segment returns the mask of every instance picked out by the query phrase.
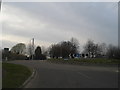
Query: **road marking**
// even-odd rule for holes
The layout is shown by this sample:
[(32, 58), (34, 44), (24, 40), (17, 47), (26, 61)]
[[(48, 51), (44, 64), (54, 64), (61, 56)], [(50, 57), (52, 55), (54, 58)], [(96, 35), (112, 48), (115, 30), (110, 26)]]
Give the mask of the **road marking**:
[(114, 71), (117, 72), (119, 72), (119, 70)]
[(80, 74), (82, 76), (88, 78), (86, 79), (90, 79), (92, 78), (80, 72), (77, 73)]

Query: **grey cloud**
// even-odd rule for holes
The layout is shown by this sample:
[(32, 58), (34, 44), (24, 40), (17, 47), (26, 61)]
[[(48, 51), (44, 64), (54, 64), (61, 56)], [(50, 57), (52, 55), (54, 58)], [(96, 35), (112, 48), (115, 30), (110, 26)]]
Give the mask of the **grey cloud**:
[(29, 31), (23, 30), (25, 31), (16, 30), (11, 28), (11, 31), (7, 31), (7, 29), (5, 29), (4, 33), (8, 34), (12, 34), (30, 38), (32, 36), (34, 36), (36, 38), (40, 38), (40, 40), (44, 40), (52, 43), (62, 40), (67, 39), (71, 36), (79, 38), (77, 39), (83, 38), (87, 40), (89, 38), (99, 42), (99, 41), (104, 42), (115, 44), (117, 44), (117, 29), (118, 31), (117, 22), (117, 13), (116, 8), (114, 8), (112, 7), (113, 3), (98, 3), (100, 2), (94, 3), (52, 3), (28, 3), (22, 2), (24, 3), (4, 3), (15, 7), (20, 8), (28, 12), (32, 13), (34, 15), (32, 19), (36, 19), (42, 21), (45, 23), (49, 24), (49, 27), (44, 28), (46, 29), (38, 30), (33, 30)]
[(0, 39), (0, 42), (2, 42), (2, 50), (4, 48), (10, 48), (11, 50), (11, 46), (12, 47), (17, 44), (16, 43), (16, 42), (6, 40), (2, 40), (2, 41)]

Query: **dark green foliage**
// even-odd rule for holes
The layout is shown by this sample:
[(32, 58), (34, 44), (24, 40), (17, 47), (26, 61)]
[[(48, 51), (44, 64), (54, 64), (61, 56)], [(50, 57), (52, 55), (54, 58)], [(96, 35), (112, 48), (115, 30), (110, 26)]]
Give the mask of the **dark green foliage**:
[(40, 60), (45, 60), (46, 59), (46, 55), (42, 54), (41, 55)]
[(45, 60), (46, 58), (46, 56), (42, 54), (41, 47), (39, 45), (35, 50), (35, 59), (38, 60)]
[(35, 59), (37, 60), (41, 59), (41, 47), (39, 45), (35, 50)]

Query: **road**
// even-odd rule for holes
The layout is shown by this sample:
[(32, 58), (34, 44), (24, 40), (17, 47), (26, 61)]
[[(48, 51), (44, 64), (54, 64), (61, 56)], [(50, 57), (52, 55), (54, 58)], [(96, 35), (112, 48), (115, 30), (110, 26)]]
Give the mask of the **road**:
[(21, 64), (35, 69), (36, 71), (36, 73), (34, 77), (25, 87), (26, 88), (118, 88), (118, 70), (117, 66), (98, 66), (86, 65), (88, 66), (82, 65), (74, 65), (58, 64), (50, 63), (46, 61), (40, 61), (42, 60), (36, 61), (37, 60), (32, 61), (24, 60), (19, 61), (21, 60), (17, 61), (10, 61), (10, 63)]

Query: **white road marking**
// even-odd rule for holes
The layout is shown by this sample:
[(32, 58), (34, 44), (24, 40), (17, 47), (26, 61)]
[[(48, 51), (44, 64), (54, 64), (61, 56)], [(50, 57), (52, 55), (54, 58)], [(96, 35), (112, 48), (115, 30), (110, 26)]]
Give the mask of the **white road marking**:
[(90, 79), (92, 78), (80, 72), (77, 73), (80, 74), (82, 76), (88, 78), (86, 79)]
[(117, 72), (119, 72), (119, 70), (114, 71)]

